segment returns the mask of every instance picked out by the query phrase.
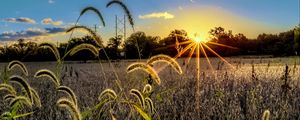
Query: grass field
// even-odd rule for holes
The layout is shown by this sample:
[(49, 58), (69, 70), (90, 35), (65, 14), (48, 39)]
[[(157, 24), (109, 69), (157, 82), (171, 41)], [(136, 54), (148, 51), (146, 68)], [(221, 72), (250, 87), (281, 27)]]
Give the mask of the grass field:
[[(155, 111), (151, 116), (154, 119), (231, 119), (245, 119), (254, 120), (261, 119), (264, 111), (270, 110), (270, 119), (295, 120), (300, 120), (300, 63), (299, 58), (272, 58), (242, 57), (236, 57), (232, 58), (225, 58), (234, 67), (230, 67), (218, 58), (210, 58), (214, 70), (210, 69), (205, 59), (201, 57), (201, 66), (199, 100), (199, 110), (196, 110), (197, 105), (195, 101), (196, 85), (196, 71), (195, 62), (192, 58), (190, 65), (183, 65), (183, 59), (177, 60), (184, 73), (179, 76), (171, 67), (167, 67), (158, 74), (161, 80), (161, 86), (155, 85), (153, 87), (154, 93), (149, 97), (153, 100)], [(103, 71), (99, 63), (90, 62), (86, 63), (74, 62), (65, 62), (61, 76), (61, 84), (68, 86), (73, 89), (76, 94), (80, 111), (85, 111), (90, 109), (99, 102), (98, 97), (103, 90), (110, 88), (119, 91), (116, 82), (116, 78), (114, 74), (114, 67), (118, 76), (125, 91), (129, 91), (133, 88), (142, 90), (148, 75), (142, 72), (126, 73), (126, 68), (133, 61), (123, 61), (113, 62), (111, 67), (108, 63), (103, 62)], [(46, 78), (33, 78), (34, 74), (40, 69), (49, 69), (55, 71), (55, 62), (29, 62), (24, 63), (29, 71), (28, 82), (38, 93), (40, 97), (42, 107), (23, 108), (20, 112), (33, 111), (34, 113), (21, 119), (66, 119), (71, 117), (69, 112), (56, 106), (56, 102), (63, 94), (56, 92), (54, 84)], [(123, 104), (119, 104), (107, 113), (103, 113), (102, 118), (107, 119), (111, 119), (111, 114), (117, 119), (132, 119), (131, 114), (127, 114), (132, 111)], [(6, 92), (0, 92), (0, 114), (10, 109), (9, 106), (2, 98)], [(97, 119), (99, 116), (99, 111), (94, 111), (85, 119)], [(162, 63), (154, 65), (154, 69), (157, 69), (164, 65)], [(15, 69), (14, 74), (21, 74), (21, 70)], [(290, 88), (284, 88), (285, 79)], [(1, 63), (0, 67), (2, 70), (7, 63)], [(141, 119), (136, 112), (134, 119)], [(288, 74), (286, 74), (286, 63), (288, 66)], [(125, 92), (130, 99), (129, 92)]]

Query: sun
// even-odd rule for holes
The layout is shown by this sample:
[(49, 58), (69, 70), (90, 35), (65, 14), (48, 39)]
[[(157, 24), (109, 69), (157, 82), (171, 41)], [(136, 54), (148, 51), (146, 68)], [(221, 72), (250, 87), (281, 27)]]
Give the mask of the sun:
[(204, 34), (200, 34), (196, 33), (188, 37), (194, 42), (197, 43), (206, 43), (210, 40), (208, 40), (208, 36)]
[[(191, 58), (195, 57), (196, 62), (196, 66), (195, 66), (197, 73), (197, 80), (201, 79), (200, 78), (200, 57), (203, 56), (206, 60), (208, 65), (211, 70), (214, 70), (211, 62), (207, 53), (208, 52), (216, 56), (226, 63), (232, 68), (234, 68), (231, 64), (220, 55), (216, 52), (210, 47), (211, 45), (228, 48), (233, 49), (239, 49), (231, 46), (230, 46), (211, 41), (212, 37), (207, 34), (200, 34), (196, 32), (194, 33), (186, 35), (188, 36), (175, 35), (176, 37), (176, 42), (173, 46), (177, 49), (177, 55), (172, 58), (176, 59), (179, 58), (185, 53), (189, 54), (188, 55), (185, 59), (186, 62), (184, 63), (189, 64)], [(179, 42), (177, 38), (178, 37), (184, 37), (188, 40), (187, 41)], [(165, 68), (167, 66), (163, 66), (158, 69), (157, 72), (159, 72)]]

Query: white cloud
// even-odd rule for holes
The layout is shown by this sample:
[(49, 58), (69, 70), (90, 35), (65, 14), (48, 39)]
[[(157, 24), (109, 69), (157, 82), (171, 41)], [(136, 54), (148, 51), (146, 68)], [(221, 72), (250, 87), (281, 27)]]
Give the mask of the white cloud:
[(52, 4), (56, 2), (53, 0), (48, 0), (48, 3)]
[(139, 15), (139, 18), (142, 19), (146, 19), (157, 18), (172, 19), (175, 17), (174, 15), (167, 12), (156, 12), (152, 13), (143, 15)]
[(63, 22), (61, 21), (54, 21), (50, 18), (46, 18), (42, 20), (41, 23), (47, 25), (51, 24), (52, 25), (58, 26), (63, 24)]

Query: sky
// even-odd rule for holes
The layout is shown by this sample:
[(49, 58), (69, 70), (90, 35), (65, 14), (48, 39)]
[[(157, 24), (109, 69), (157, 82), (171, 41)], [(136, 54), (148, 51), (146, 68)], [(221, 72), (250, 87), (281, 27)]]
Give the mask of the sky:
[[(191, 35), (196, 33), (204, 36), (208, 36), (208, 31), (213, 28), (220, 26), (228, 30), (232, 30), (234, 34), (238, 33), (242, 33), (249, 38), (255, 38), (262, 33), (270, 33), (274, 34), (292, 29), (300, 23), (300, 15), (299, 0), (123, 0), (129, 9), (133, 16), (135, 25), (135, 31), (143, 31), (148, 35), (166, 37), (173, 29), (184, 29)], [(115, 16), (122, 18), (124, 14), (121, 8), (115, 4), (106, 9), (106, 4), (110, 0), (0, 0), (0, 43), (9, 42), (13, 42), (20, 38), (25, 38), (32, 41), (62, 42), (66, 42), (71, 34), (65, 32), (66, 29), (73, 26), (82, 9), (88, 6), (92, 6), (99, 9), (105, 20), (106, 26), (104, 27), (96, 15), (90, 12), (82, 16), (79, 22), (80, 25), (84, 25), (92, 28), (96, 26), (98, 34), (106, 41), (115, 35)], [(127, 37), (133, 32), (127, 20)], [(74, 36), (79, 37), (88, 34), (81, 31), (77, 31)]]

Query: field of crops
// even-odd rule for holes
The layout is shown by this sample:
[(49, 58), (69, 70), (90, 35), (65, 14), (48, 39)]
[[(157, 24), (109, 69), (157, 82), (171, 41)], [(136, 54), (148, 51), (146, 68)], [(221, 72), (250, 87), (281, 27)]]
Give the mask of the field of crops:
[[(264, 111), (269, 109), (270, 113), (270, 119), (288, 119), (295, 120), (300, 119), (300, 65), (299, 58), (240, 58), (226, 58), (233, 67), (231, 67), (217, 58), (211, 58), (211, 60), (214, 70), (210, 69), (205, 59), (201, 57), (200, 83), (196, 81), (196, 72), (195, 61), (192, 59), (190, 64), (183, 65), (183, 60), (178, 60), (184, 74), (180, 75), (171, 67), (167, 67), (158, 73), (161, 80), (161, 85), (154, 84), (152, 87), (153, 92), (149, 97), (153, 100), (154, 113), (145, 110), (152, 119), (249, 119), (254, 120), (261, 119)], [(101, 65), (97, 62), (79, 63), (81, 62), (66, 62), (61, 73), (61, 84), (69, 87), (73, 90), (77, 97), (79, 111), (82, 112), (92, 110), (84, 119), (97, 119), (100, 117), (106, 119), (142, 119), (137, 112), (133, 112), (131, 107), (122, 102), (118, 102), (112, 106), (108, 105), (104, 106), (102, 111), (91, 109), (100, 102), (98, 97), (105, 89), (110, 88), (118, 93), (122, 93), (117, 85), (122, 85), (123, 96), (127, 99), (136, 99), (128, 92), (133, 88), (142, 91), (147, 79), (148, 75), (140, 71), (129, 73), (126, 72), (126, 67), (135, 61), (124, 61), (112, 62), (113, 66), (103, 61)], [(30, 107), (23, 106), (24, 108), (18, 111), (19, 113), (34, 112), (21, 119), (71, 119), (71, 114), (67, 110), (57, 106), (57, 100), (65, 95), (56, 91), (55, 85), (47, 77), (38, 78), (34, 78), (34, 74), (40, 69), (49, 69), (55, 71), (55, 62), (30, 62), (24, 63), (28, 70), (28, 77), (24, 76), (31, 87), (37, 91), (41, 101), (41, 107), (34, 106)], [(9, 102), (4, 100), (5, 92), (0, 91), (0, 114), (10, 110)], [(154, 69), (157, 70), (164, 65), (164, 63), (154, 64)], [(12, 74), (22, 75), (22, 71), (15, 69)], [(1, 63), (1, 69), (4, 70), (4, 66), (8, 63)], [(22, 89), (17, 89), (18, 93), (22, 93)], [(286, 71), (286, 63), (289, 67)], [(195, 96), (199, 97), (198, 102)], [(198, 83), (201, 85), (196, 88)], [(116, 81), (118, 78), (121, 82)], [(14, 83), (13, 86), (18, 86)], [(201, 90), (197, 92), (194, 90)]]

